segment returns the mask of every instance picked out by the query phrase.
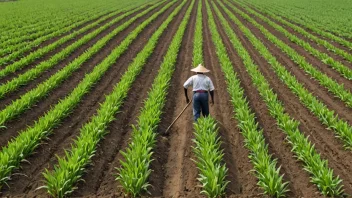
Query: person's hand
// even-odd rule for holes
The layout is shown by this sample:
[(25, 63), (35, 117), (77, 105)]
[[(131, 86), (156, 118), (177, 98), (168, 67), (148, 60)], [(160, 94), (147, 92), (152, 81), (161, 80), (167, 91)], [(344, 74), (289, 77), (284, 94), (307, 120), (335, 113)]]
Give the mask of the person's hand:
[(186, 103), (188, 104), (190, 102), (188, 98), (186, 98)]

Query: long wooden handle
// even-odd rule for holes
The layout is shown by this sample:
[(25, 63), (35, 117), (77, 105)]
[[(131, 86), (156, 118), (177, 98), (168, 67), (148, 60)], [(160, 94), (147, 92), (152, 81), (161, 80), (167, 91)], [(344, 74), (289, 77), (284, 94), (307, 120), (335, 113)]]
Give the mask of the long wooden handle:
[(181, 112), (171, 124), (166, 130), (165, 133), (166, 135), (168, 131), (171, 127), (177, 120), (182, 114), (186, 109), (192, 102), (193, 98), (191, 100), (184, 108)]

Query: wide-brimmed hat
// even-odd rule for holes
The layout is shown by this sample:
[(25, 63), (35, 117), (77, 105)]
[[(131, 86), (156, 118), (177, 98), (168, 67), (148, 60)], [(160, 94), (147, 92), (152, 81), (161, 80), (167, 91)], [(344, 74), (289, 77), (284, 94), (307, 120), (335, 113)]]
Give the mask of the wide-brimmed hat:
[(194, 72), (205, 73), (209, 72), (211, 71), (205, 68), (205, 67), (200, 64), (195, 68), (194, 68), (190, 70)]

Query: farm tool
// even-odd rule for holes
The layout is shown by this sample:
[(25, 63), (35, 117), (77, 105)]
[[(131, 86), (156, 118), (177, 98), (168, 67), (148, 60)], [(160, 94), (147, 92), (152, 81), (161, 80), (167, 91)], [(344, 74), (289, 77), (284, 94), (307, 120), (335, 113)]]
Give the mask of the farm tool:
[(188, 104), (187, 102), (187, 104), (176, 118), (170, 125), (166, 130), (164, 133), (164, 134), (168, 134), (167, 133), (172, 126), (178, 119), (183, 113), (192, 102), (193, 99), (192, 98)]

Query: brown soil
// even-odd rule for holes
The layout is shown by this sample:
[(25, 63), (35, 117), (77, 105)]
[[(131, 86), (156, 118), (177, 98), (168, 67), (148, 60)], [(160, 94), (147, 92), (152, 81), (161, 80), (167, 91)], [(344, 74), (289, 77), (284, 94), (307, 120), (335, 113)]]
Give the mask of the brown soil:
[[(157, 130), (159, 133), (151, 167), (153, 171), (148, 181), (152, 186), (149, 190), (150, 194), (144, 193), (141, 197), (203, 197), (198, 179), (198, 169), (193, 161), (195, 157), (192, 151), (193, 125), (192, 106), (188, 108), (166, 134), (164, 132), (186, 105), (182, 84), (193, 74), (190, 70), (192, 66), (194, 31), (199, 0), (195, 4), (181, 45), (160, 123)], [(56, 155), (63, 156), (65, 149), (70, 149), (74, 139), (78, 136), (80, 127), (90, 120), (105, 99), (105, 95), (110, 93), (136, 55), (144, 46), (152, 34), (180, 3), (179, 1), (145, 28), (132, 43), (128, 49), (104, 75), (100, 81), (87, 93), (73, 111), (36, 150), (34, 154), (26, 159), (31, 163), (22, 163), (20, 168), (8, 183), (10, 188), (5, 186), (0, 192), (0, 196), (11, 197), (48, 197), (44, 190), (34, 190), (38, 187), (44, 185), (42, 173), (46, 168), (51, 169), (57, 162)], [(92, 165), (87, 167), (83, 179), (87, 182), (80, 182), (71, 197), (124, 197), (123, 192), (115, 178), (122, 158), (120, 151), (125, 150), (131, 138), (131, 125), (135, 123), (169, 45), (190, 3), (189, 0), (162, 35), (154, 51), (134, 83), (115, 120), (109, 124), (109, 133), (102, 139), (92, 160)], [(204, 65), (212, 71), (207, 75), (212, 79), (215, 86), (215, 104), (210, 107), (210, 114), (217, 120), (224, 153), (224, 161), (229, 170), (227, 178), (230, 182), (226, 190), (226, 197), (265, 197), (262, 190), (257, 185), (258, 180), (251, 171), (253, 167), (248, 158), (249, 152), (244, 145), (244, 140), (237, 125), (224, 76), (217, 58), (208, 25), (204, 0), (203, 1), (203, 41)], [(344, 188), (347, 194), (352, 194), (352, 179), (351, 152), (344, 150), (342, 142), (302, 105), (299, 100), (276, 75), (267, 61), (261, 56), (235, 24), (231, 21), (231, 26), (284, 106), (287, 113), (293, 118), (300, 121), (300, 131), (310, 139), (323, 159), (328, 160), (330, 168), (343, 179)], [(309, 174), (303, 169), (303, 164), (294, 157), (285, 135), (276, 125), (276, 121), (271, 115), (253, 83), (236, 51), (233, 47), (214, 12), (213, 12), (219, 32), (228, 51), (229, 57), (245, 91), (245, 95), (268, 144), (270, 152), (281, 167), (280, 174), (284, 174), (284, 181), (289, 181), (288, 197), (321, 197), (316, 186), (310, 182)], [(162, 5), (142, 18), (138, 20), (115, 37), (102, 49), (61, 85), (39, 102), (29, 111), (25, 112), (12, 121), (6, 123), (7, 129), (1, 129), (0, 146), (4, 146), (11, 138), (30, 125), (70, 92), (82, 79), (85, 73), (91, 72), (94, 66), (102, 61), (135, 27), (162, 7)], [(268, 41), (257, 29), (236, 14), (239, 19), (264, 43), (272, 54), (310, 91), (342, 118), (352, 124), (352, 111), (315, 81), (310, 79), (296, 64), (279, 49)], [(99, 39), (128, 19), (124, 20), (105, 31), (92, 41), (83, 46), (69, 57), (37, 79), (22, 87), (17, 91), (0, 100), (0, 108), (3, 108), (13, 100), (19, 97), (62, 68)], [(348, 89), (352, 87), (351, 83), (345, 81), (333, 71), (264, 23), (254, 17), (272, 33), (294, 48), (320, 69), (340, 82), (346, 82)], [(324, 48), (309, 41), (313, 46), (326, 53)], [(300, 38), (306, 39), (296, 33)], [(225, 18), (230, 21), (225, 13)]]

